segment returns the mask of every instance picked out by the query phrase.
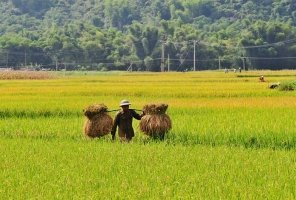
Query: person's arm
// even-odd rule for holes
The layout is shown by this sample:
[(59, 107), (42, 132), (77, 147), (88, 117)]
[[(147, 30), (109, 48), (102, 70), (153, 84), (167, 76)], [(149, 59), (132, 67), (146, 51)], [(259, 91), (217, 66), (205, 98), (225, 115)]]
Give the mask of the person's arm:
[(132, 114), (133, 117), (138, 120), (142, 120), (141, 119), (143, 115), (142, 113), (141, 115), (137, 113), (133, 110), (130, 110)]
[(118, 118), (119, 113), (118, 112), (115, 116), (114, 123), (111, 131), (112, 139), (113, 141), (115, 138), (115, 136), (118, 124), (119, 124), (119, 116)]

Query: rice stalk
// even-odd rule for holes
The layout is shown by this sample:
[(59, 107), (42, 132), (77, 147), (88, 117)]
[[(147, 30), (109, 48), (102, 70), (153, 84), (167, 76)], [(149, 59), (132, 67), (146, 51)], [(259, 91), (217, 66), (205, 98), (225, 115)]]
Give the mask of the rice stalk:
[(148, 104), (143, 107), (143, 111), (144, 113), (149, 115), (156, 114), (165, 114), (166, 111), (168, 107), (168, 104), (164, 103), (150, 103), (152, 104)]
[(140, 130), (143, 132), (147, 135), (150, 136), (158, 135), (166, 133), (172, 128), (172, 125), (170, 117), (166, 114), (157, 115), (155, 114), (153, 115), (146, 115), (142, 117), (140, 123), (139, 122)]
[(106, 135), (110, 133), (113, 125), (113, 120), (112, 118), (107, 112), (108, 109), (106, 105), (102, 104), (92, 104), (83, 110), (84, 115), (87, 117), (83, 126), (84, 135), (92, 138), (96, 137), (100, 137)]
[(84, 115), (89, 119), (91, 119), (95, 116), (97, 115), (104, 114), (108, 111), (108, 107), (104, 104), (103, 103), (101, 104), (94, 104), (90, 105), (86, 108), (83, 111)]
[(170, 117), (166, 114), (165, 113), (168, 107), (168, 104), (162, 103), (155, 103), (157, 104), (151, 103), (153, 104), (148, 104), (143, 107), (143, 111), (145, 114), (141, 119), (140, 123), (139, 124), (140, 130), (145, 134), (149, 136), (157, 137), (159, 135), (164, 136), (164, 134), (168, 132), (172, 127), (172, 125)]
[(99, 114), (92, 117), (92, 119), (87, 118), (84, 124), (83, 129), (85, 136), (91, 137), (91, 138), (104, 136), (109, 134), (111, 132), (113, 124), (113, 120), (111, 116), (105, 113), (101, 114)]

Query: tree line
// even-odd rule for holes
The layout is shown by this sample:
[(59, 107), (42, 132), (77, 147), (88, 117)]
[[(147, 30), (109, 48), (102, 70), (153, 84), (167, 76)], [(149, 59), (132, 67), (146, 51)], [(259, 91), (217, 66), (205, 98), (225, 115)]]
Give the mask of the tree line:
[(68, 70), (126, 70), (132, 65), (133, 70), (148, 71), (159, 71), (164, 57), (164, 70), (202, 70), (215, 69), (219, 67), (230, 68), (246, 67), (246, 69), (295, 69), (296, 59), (296, 3), (291, 0), (256, 0), (252, 1), (242, 0), (103, 0), (0, 0), (0, 67), (10, 67), (17, 69), (26, 67), (37, 68), (47, 68), (53, 70), (64, 68)]

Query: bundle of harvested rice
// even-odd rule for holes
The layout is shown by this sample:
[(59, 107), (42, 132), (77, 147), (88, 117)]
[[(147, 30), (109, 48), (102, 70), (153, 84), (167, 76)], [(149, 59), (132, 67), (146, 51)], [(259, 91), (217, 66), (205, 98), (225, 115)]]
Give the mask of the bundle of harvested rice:
[(86, 109), (83, 110), (85, 116), (87, 117), (83, 127), (84, 134), (89, 137), (93, 138), (96, 137), (100, 137), (106, 135), (110, 133), (113, 125), (113, 121), (112, 117), (108, 114), (107, 113), (108, 107), (103, 104), (96, 104), (88, 106)]
[(155, 103), (157, 104), (151, 103), (153, 104), (148, 104), (143, 107), (143, 111), (144, 113), (149, 115), (158, 114), (165, 114), (166, 111), (168, 107), (168, 104), (162, 103)]
[(145, 116), (142, 117), (139, 126), (140, 126), (140, 130), (149, 136), (156, 137), (160, 136), (163, 139), (165, 133), (167, 133), (172, 127), (172, 125), (170, 117), (166, 114), (165, 113), (168, 107), (168, 105), (163, 103), (158, 103), (156, 104), (149, 104), (144, 106), (143, 109)]
[(99, 114), (105, 114), (108, 110), (107, 106), (103, 104), (93, 104), (91, 105), (90, 105), (86, 108), (83, 110), (84, 115), (89, 119), (91, 119), (95, 116)]

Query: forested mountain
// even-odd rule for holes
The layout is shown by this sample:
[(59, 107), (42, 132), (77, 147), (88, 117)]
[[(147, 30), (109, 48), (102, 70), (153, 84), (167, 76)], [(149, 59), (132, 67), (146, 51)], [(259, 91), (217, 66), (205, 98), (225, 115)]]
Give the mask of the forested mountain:
[(296, 0), (0, 0), (0, 67), (25, 68), (42, 68), (76, 70), (127, 70), (131, 65), (134, 70), (160, 71), (161, 61), (164, 56), (164, 70), (200, 70), (224, 68), (267, 69), (295, 69), (296, 63)]

